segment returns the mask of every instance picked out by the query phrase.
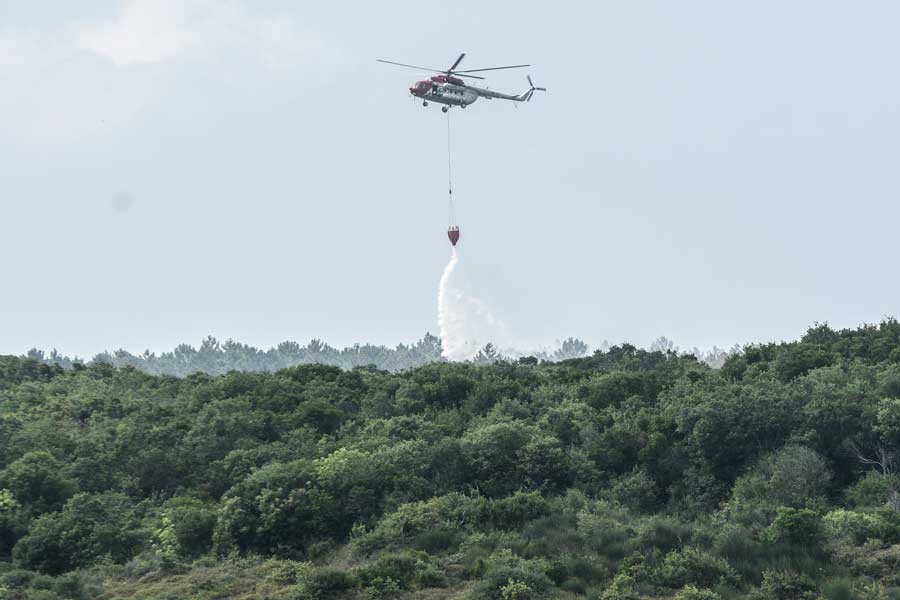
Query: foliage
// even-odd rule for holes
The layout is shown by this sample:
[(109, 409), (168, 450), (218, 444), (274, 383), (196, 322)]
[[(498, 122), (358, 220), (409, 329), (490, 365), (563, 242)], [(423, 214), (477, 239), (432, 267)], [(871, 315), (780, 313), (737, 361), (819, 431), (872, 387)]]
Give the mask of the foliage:
[(60, 512), (51, 512), (40, 516), (30, 525), (28, 534), (19, 541), (13, 550), (16, 560), (26, 567), (54, 574), (62, 573), (78, 567), (90, 565), (96, 559), (107, 556), (113, 561), (122, 562), (132, 557), (143, 540), (144, 533), (135, 527), (132, 504), (123, 494), (109, 493), (96, 495), (81, 493), (69, 500)]
[(0, 471), (0, 488), (4, 488), (20, 503), (24, 505), (34, 514), (38, 514), (59, 509), (67, 499), (77, 491), (77, 484), (62, 473), (62, 464), (47, 451), (30, 451)]
[(562, 597), (702, 599), (890, 597), (900, 585), (900, 490), (898, 486), (900, 367), (900, 323), (891, 320), (842, 332), (817, 324), (797, 342), (752, 345), (729, 355), (717, 370), (663, 341), (646, 351), (624, 343), (578, 358), (583, 346), (570, 339), (553, 362), (536, 358), (512, 362), (485, 348), (482, 364), (437, 362), (437, 339), (391, 353), (364, 347), (339, 351), (322, 344), (286, 345), (266, 352), (210, 339), (200, 347), (137, 360), (122, 352), (88, 364), (46, 365), (64, 356), (0, 357), (0, 590), (18, 598), (379, 598), (470, 597), (509, 599)]
[(721, 600), (721, 596), (717, 593), (709, 589), (699, 589), (694, 586), (687, 586), (677, 593), (674, 600)]
[(769, 542), (791, 544), (808, 548), (817, 548), (822, 542), (822, 525), (820, 516), (814, 511), (807, 509), (798, 509), (787, 507), (778, 507), (775, 519), (763, 533), (765, 539)]
[(680, 550), (675, 550), (667, 554), (660, 563), (651, 572), (651, 578), (661, 586), (672, 588), (677, 588), (692, 584), (707, 588), (719, 585), (734, 585), (738, 583), (739, 578), (736, 572), (725, 559), (693, 547), (687, 547)]
[(793, 573), (780, 571), (765, 571), (762, 583), (750, 596), (751, 600), (817, 600), (819, 597), (816, 585), (810, 577)]
[(483, 571), (479, 578), (479, 582), (473, 591), (473, 598), (500, 600), (514, 599), (519, 600), (531, 600), (544, 598), (552, 587), (552, 583), (546, 574), (548, 566), (543, 560), (526, 560), (505, 549), (491, 555), (485, 562)]

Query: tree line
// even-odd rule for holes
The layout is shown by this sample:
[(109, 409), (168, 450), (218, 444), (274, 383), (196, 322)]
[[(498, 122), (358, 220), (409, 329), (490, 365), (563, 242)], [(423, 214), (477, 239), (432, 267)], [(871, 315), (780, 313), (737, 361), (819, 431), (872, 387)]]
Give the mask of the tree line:
[[(443, 360), (441, 339), (427, 332), (421, 339), (412, 344), (400, 344), (393, 348), (382, 345), (358, 344), (338, 349), (316, 338), (304, 345), (288, 340), (266, 350), (231, 340), (221, 342), (210, 335), (196, 348), (188, 344), (180, 344), (174, 350), (158, 354), (148, 351), (135, 355), (123, 349), (101, 352), (88, 361), (64, 355), (55, 350), (48, 352), (34, 348), (28, 351), (25, 358), (70, 369), (79, 364), (105, 363), (118, 367), (130, 366), (152, 374), (182, 377), (198, 372), (219, 375), (234, 371), (254, 371), (269, 372), (304, 364), (325, 364), (347, 369), (372, 366), (378, 369), (395, 372)], [(540, 361), (557, 361), (584, 356), (588, 351), (588, 345), (576, 338), (567, 338), (554, 349), (528, 353)], [(509, 357), (514, 351), (500, 351), (489, 343), (472, 358), (474, 363), (484, 363)]]

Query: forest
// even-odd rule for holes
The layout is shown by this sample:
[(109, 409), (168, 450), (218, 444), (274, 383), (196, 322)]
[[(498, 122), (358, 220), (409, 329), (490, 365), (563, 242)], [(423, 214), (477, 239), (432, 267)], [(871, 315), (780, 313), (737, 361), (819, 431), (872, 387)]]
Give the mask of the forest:
[(271, 370), (160, 375), (102, 360), (63, 366), (35, 358), (0, 356), (0, 600), (237, 598), (301, 600), (418, 598), (522, 600), (547, 598), (721, 600), (900, 600), (900, 322), (887, 320), (842, 331), (816, 323), (798, 341), (748, 345), (714, 368), (692, 355), (620, 345), (561, 362), (529, 357), (457, 363), (435, 361), (402, 370), (307, 363)]

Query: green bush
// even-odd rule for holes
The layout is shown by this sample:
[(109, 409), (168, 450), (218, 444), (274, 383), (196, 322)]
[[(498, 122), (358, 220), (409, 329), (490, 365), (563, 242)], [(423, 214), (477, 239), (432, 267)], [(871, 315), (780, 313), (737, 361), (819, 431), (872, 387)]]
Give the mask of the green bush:
[(195, 557), (208, 552), (212, 544), (212, 539), (217, 517), (215, 505), (195, 498), (185, 497), (175, 497), (167, 502), (163, 514), (171, 525), (179, 554), (185, 557)]
[(291, 600), (326, 600), (346, 597), (348, 591), (356, 587), (356, 581), (352, 575), (344, 571), (328, 567), (310, 569), (303, 573), (302, 579), (294, 587), (291, 592)]
[(536, 560), (528, 560), (518, 557), (508, 550), (502, 550), (490, 556), (485, 562), (484, 571), (473, 590), (472, 597), (476, 599), (495, 600), (504, 600), (508, 598), (517, 598), (534, 600), (546, 597), (553, 586), (552, 582), (546, 574), (549, 567), (545, 562)]
[(610, 498), (629, 509), (639, 513), (651, 513), (660, 506), (659, 491), (656, 483), (648, 474), (646, 468), (636, 467), (633, 471), (619, 477), (614, 481), (609, 494)]
[(750, 600), (818, 600), (819, 596), (815, 583), (808, 576), (784, 571), (770, 571), (764, 572), (762, 584), (750, 593)]
[(823, 583), (822, 590), (822, 598), (825, 600), (860, 600), (854, 589), (852, 582), (848, 580), (834, 580)]
[(0, 600), (12, 600), (36, 598), (60, 598), (68, 600), (80, 600), (89, 598), (80, 577), (74, 573), (55, 577), (22, 569), (11, 569), (5, 572), (0, 573), (0, 592), (5, 591), (6, 597), (0, 593)]
[(849, 569), (853, 575), (865, 577), (878, 581), (884, 585), (900, 587), (900, 544), (888, 546), (877, 540), (872, 540), (859, 547), (838, 547), (835, 552), (837, 560)]
[(726, 560), (694, 547), (687, 547), (667, 553), (662, 561), (651, 570), (650, 576), (656, 584), (670, 588), (680, 588), (691, 584), (708, 588), (720, 585), (735, 585), (739, 579), (738, 575)]
[(764, 538), (771, 543), (791, 544), (813, 550), (819, 548), (823, 540), (822, 518), (815, 512), (809, 509), (798, 509), (787, 507), (779, 507), (775, 518), (771, 525), (764, 531)]
[(603, 592), (600, 597), (600, 600), (642, 600), (643, 596), (636, 590), (637, 584), (633, 577), (620, 573), (614, 578), (612, 582)]
[(437, 566), (428, 554), (424, 552), (405, 551), (401, 552), (383, 554), (372, 562), (356, 569), (354, 575), (361, 585), (379, 587), (373, 582), (380, 581), (385, 582), (389, 580), (394, 582), (402, 589), (406, 589), (414, 585), (421, 587), (437, 587), (443, 583), (443, 577)]
[(872, 508), (886, 505), (891, 498), (892, 492), (900, 490), (900, 476), (895, 474), (885, 475), (871, 471), (845, 490), (845, 496), (849, 505), (856, 508)]
[(496, 527), (503, 529), (520, 529), (526, 523), (550, 513), (550, 505), (539, 492), (525, 492), (519, 491), (511, 496), (493, 501), (490, 506), (491, 520)]
[(14, 558), (26, 567), (52, 574), (58, 574), (80, 567), (90, 566), (99, 557), (107, 557), (114, 562), (123, 563), (132, 557), (145, 539), (145, 533), (136, 527), (132, 505), (127, 497), (118, 493), (90, 494), (81, 493), (69, 500), (60, 512), (48, 513), (39, 517), (31, 524), (28, 534), (19, 541), (14, 549)]
[(457, 544), (461, 541), (466, 532), (483, 525), (489, 518), (490, 505), (488, 499), (453, 493), (424, 501), (405, 504), (380, 519), (373, 529), (353, 539), (352, 546), (357, 553), (367, 554), (384, 549), (400, 549), (411, 546), (431, 552), (448, 548)]
[(0, 487), (8, 490), (17, 502), (27, 507), (31, 514), (36, 515), (51, 511), (59, 510), (62, 506), (77, 490), (77, 484), (64, 476), (63, 465), (47, 451), (32, 451), (13, 462), (0, 472)]
[(868, 539), (881, 537), (883, 526), (883, 521), (873, 514), (850, 511), (845, 509), (836, 509), (826, 514), (823, 518), (825, 530), (829, 538), (835, 542), (849, 543), (858, 545), (863, 543)]
[(721, 596), (712, 590), (706, 589), (701, 589), (694, 586), (687, 586), (679, 591), (674, 598), (674, 600), (721, 600)]

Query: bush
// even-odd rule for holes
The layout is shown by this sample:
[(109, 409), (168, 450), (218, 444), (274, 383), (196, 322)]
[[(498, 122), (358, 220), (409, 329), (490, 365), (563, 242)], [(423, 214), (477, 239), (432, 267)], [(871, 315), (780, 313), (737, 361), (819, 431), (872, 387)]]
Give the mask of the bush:
[(789, 572), (777, 571), (764, 571), (762, 584), (750, 593), (750, 600), (817, 600), (819, 596), (814, 582), (807, 576)]
[(633, 577), (623, 574), (618, 574), (613, 580), (611, 584), (600, 596), (601, 600), (641, 600), (642, 596), (636, 591), (636, 582)]
[(226, 493), (220, 507), (213, 537), (216, 549), (222, 553), (234, 550), (267, 553), (277, 552), (283, 556), (301, 554), (311, 543), (333, 536), (341, 536), (348, 532), (352, 523), (341, 521), (339, 513), (340, 502), (316, 483), (317, 472), (309, 461), (298, 460), (287, 463), (273, 463), (257, 470)]
[(627, 555), (631, 549), (631, 541), (636, 534), (632, 519), (626, 510), (613, 506), (606, 502), (597, 501), (577, 513), (577, 532), (587, 549), (609, 559), (620, 559)]
[(493, 501), (490, 507), (491, 518), (495, 526), (502, 529), (518, 530), (523, 527), (525, 523), (550, 514), (550, 504), (537, 492), (523, 492), (519, 491), (508, 497)]
[(618, 477), (613, 484), (610, 493), (611, 499), (631, 510), (640, 513), (650, 513), (659, 507), (658, 489), (656, 483), (648, 474), (645, 468), (636, 467), (631, 473)]
[(384, 578), (378, 577), (368, 583), (361, 591), (360, 595), (363, 600), (385, 600), (395, 598), (399, 596), (401, 592), (401, 586), (394, 580), (390, 578)]
[(31, 524), (28, 535), (21, 539), (14, 548), (14, 557), (24, 566), (52, 574), (56, 574), (91, 565), (96, 558), (108, 556), (113, 562), (122, 563), (131, 558), (144, 540), (143, 532), (136, 528), (131, 504), (128, 498), (119, 493), (93, 494), (82, 493), (75, 496), (66, 504), (61, 512), (42, 515)]
[(688, 547), (668, 553), (663, 559), (651, 572), (651, 579), (659, 585), (671, 588), (680, 588), (691, 584), (709, 588), (719, 585), (733, 585), (738, 582), (739, 577), (734, 569), (723, 559), (696, 548)]
[(826, 600), (858, 600), (858, 597), (851, 582), (847, 580), (833, 580), (825, 583), (822, 588), (822, 597)]
[(850, 507), (861, 508), (872, 508), (886, 505), (889, 501), (893, 491), (900, 489), (900, 478), (897, 474), (885, 475), (871, 471), (848, 488), (844, 494)]
[(17, 600), (21, 598), (28, 600), (35, 598), (63, 598), (71, 600), (79, 600), (88, 596), (78, 575), (72, 574), (55, 577), (20, 569), (12, 569), (0, 575), (0, 600)]
[(887, 585), (900, 586), (900, 545), (885, 546), (877, 540), (872, 540), (859, 547), (839, 547), (836, 552), (836, 558), (842, 563), (848, 567), (853, 575), (871, 578)]
[(504, 600), (515, 598), (533, 600), (546, 597), (553, 584), (546, 574), (549, 567), (544, 561), (522, 559), (508, 550), (501, 550), (488, 558), (485, 562), (485, 570), (473, 591), (473, 598), (479, 599)]
[(835, 542), (849, 543), (857, 545), (864, 543), (868, 538), (879, 537), (883, 523), (877, 516), (867, 513), (856, 512), (843, 509), (838, 509), (827, 513), (823, 519), (826, 533)]
[(523, 582), (510, 579), (506, 585), (500, 588), (502, 600), (529, 600), (537, 597), (527, 584)]
[(764, 531), (764, 539), (772, 543), (778, 543), (791, 544), (809, 549), (815, 549), (821, 547), (822, 537), (822, 520), (816, 512), (808, 509), (797, 509), (786, 507), (778, 507), (776, 517), (770, 526)]
[(774, 506), (785, 506), (794, 508), (811, 507), (819, 507), (825, 505), (831, 474), (825, 461), (817, 452), (802, 446), (786, 446), (777, 452), (764, 458), (748, 473), (739, 478), (735, 483), (729, 505), (761, 508), (765, 510)]
[(69, 498), (77, 491), (77, 483), (63, 476), (62, 464), (47, 451), (32, 451), (12, 463), (0, 472), (0, 488), (6, 488), (19, 503), (26, 506), (32, 515), (36, 515), (51, 511), (59, 510), (65, 502)]
[(164, 514), (171, 524), (179, 555), (190, 558), (206, 553), (212, 545), (212, 537), (216, 522), (216, 512), (213, 504), (189, 497), (176, 497), (167, 502)]
[(282, 585), (287, 584), (295, 584), (303, 580), (304, 576), (314, 567), (309, 563), (278, 559), (270, 559), (263, 564), (265, 575), (265, 580), (273, 583)]
[(443, 575), (426, 552), (408, 552), (387, 553), (381, 556), (371, 563), (360, 567), (354, 572), (355, 576), (363, 586), (379, 586), (378, 582), (385, 582), (389, 580), (396, 583), (399, 589), (406, 589), (416, 584), (422, 587), (436, 587), (443, 583)]
[(316, 569), (310, 569), (304, 572), (302, 578), (291, 592), (291, 600), (325, 600), (345, 597), (347, 592), (356, 586), (356, 581), (349, 573), (333, 568), (325, 567)]
[(664, 517), (652, 517), (640, 526), (636, 541), (639, 547), (645, 551), (655, 550), (663, 554), (682, 547), (690, 542), (694, 534), (693, 529), (691, 525), (681, 523), (673, 519)]
[(474, 498), (455, 493), (443, 496), (434, 497), (426, 501), (403, 504), (392, 513), (385, 515), (371, 531), (354, 538), (352, 542), (353, 548), (357, 553), (367, 554), (384, 549), (401, 549), (410, 545), (429, 551), (434, 551), (448, 548), (459, 543), (466, 532), (483, 524), (489, 517), (489, 501), (478, 497)]
[(675, 596), (674, 600), (721, 600), (721, 596), (712, 590), (706, 589), (702, 589), (692, 586), (686, 586)]

